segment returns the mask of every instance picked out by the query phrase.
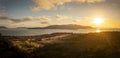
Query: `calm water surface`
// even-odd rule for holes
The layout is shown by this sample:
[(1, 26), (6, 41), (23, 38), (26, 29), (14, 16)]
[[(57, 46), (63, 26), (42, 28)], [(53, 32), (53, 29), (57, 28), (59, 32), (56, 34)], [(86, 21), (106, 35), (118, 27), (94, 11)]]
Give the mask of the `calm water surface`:
[[(10, 29), (0, 29), (0, 33), (4, 36), (30, 36), (41, 35), (46, 34), (59, 33), (87, 33), (96, 32), (99, 30), (93, 29), (80, 29), (74, 30), (60, 29), (24, 29), (20, 28), (22, 29), (12, 28)], [(100, 32), (107, 31), (120, 31), (120, 29), (99, 29)]]

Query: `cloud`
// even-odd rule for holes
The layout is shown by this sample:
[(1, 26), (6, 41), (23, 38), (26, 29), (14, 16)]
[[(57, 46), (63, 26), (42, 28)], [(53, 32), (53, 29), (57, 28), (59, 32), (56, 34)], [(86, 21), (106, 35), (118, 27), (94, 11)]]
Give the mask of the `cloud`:
[(71, 0), (33, 0), (33, 1), (35, 4), (33, 8), (33, 10), (38, 11), (44, 9), (45, 10), (49, 10), (56, 7), (56, 5), (63, 5), (64, 3), (71, 2)]
[(51, 19), (47, 17), (41, 17), (40, 20), (41, 18), (41, 22), (39, 23), (44, 24), (50, 24), (51, 23)]
[(54, 8), (56, 8), (56, 6), (60, 6), (65, 4), (66, 3), (74, 2), (85, 3), (85, 2), (88, 3), (93, 3), (100, 2), (104, 2), (106, 0), (31, 0), (34, 2), (34, 6), (31, 8), (35, 11), (46, 10), (50, 10)]
[(44, 22), (41, 22), (41, 24), (49, 24), (51, 22), (46, 22), (48, 21)]
[(0, 16), (0, 20), (5, 20), (10, 21), (16, 23), (29, 21), (37, 21), (46, 22), (50, 22), (52, 20), (49, 18), (44, 16), (42, 17), (35, 17), (29, 16), (25, 18), (21, 19), (17, 19), (4, 16)]
[(74, 19), (76, 20), (71, 20), (75, 23), (81, 22), (81, 20), (79, 19)]
[(0, 20), (7, 20), (13, 22), (18, 22), (29, 21), (29, 19), (24, 18), (26, 19), (17, 19), (4, 16), (0, 16)]
[(10, 18), (5, 16), (0, 16), (0, 20), (6, 20)]
[[(44, 26), (49, 25), (51, 23), (51, 19), (49, 17), (45, 16), (35, 17), (29, 16), (25, 18), (21, 19), (17, 19), (5, 16), (0, 16), (0, 25), (10, 27), (25, 27), (23, 26), (30, 27), (36, 27), (34, 26), (39, 27), (39, 25)], [(4, 22), (4, 23), (3, 24), (3, 22)]]
[(40, 20), (46, 21), (50, 21), (51, 20), (47, 17), (43, 16), (44, 17), (40, 17), (39, 16)]
[(61, 15), (57, 14), (56, 16), (55, 14), (55, 18), (59, 20), (63, 19), (67, 19), (68, 17), (69, 16)]
[(106, 0), (75, 0), (76, 2), (85, 3), (85, 2), (88, 3), (93, 3), (100, 2), (104, 2)]
[(84, 21), (88, 21), (92, 18), (88, 17), (78, 17), (74, 18), (73, 22), (77, 22)]

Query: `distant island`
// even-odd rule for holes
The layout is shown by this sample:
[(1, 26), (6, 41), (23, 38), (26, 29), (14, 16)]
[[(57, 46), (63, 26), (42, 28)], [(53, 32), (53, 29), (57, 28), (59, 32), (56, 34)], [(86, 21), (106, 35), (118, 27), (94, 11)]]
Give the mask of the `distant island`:
[(71, 24), (67, 24), (69, 25), (52, 25), (45, 27), (40, 27), (28, 28), (29, 29), (92, 29), (94, 27), (88, 26), (77, 25)]

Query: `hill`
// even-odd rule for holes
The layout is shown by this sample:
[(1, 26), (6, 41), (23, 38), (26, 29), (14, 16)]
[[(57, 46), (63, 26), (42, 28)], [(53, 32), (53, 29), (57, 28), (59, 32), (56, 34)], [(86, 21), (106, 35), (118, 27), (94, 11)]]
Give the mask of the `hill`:
[(52, 25), (45, 27), (41, 27), (29, 28), (32, 29), (90, 29), (94, 27), (86, 26), (77, 25), (69, 24), (67, 25)]

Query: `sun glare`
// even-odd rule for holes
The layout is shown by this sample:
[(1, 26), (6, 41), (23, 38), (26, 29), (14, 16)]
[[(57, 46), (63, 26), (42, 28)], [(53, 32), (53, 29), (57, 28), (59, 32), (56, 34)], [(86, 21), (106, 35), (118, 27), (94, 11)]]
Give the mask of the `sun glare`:
[(102, 24), (103, 20), (102, 18), (95, 18), (94, 21), (95, 24), (98, 25)]

